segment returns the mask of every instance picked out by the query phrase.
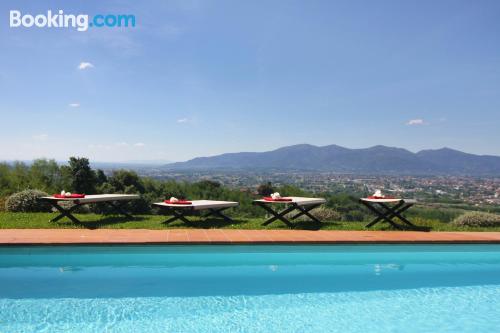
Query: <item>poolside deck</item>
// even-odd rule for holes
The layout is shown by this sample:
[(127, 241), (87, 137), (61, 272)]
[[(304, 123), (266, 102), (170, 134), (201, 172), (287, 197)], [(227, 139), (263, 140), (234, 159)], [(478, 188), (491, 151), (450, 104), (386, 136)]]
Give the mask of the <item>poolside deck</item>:
[(181, 229), (159, 230), (135, 229), (100, 229), (96, 230), (80, 229), (0, 229), (0, 245), (10, 245), (33, 244), (41, 245), (56, 244), (207, 244), (344, 244), (355, 244), (406, 243), (410, 244), (425, 243), (500, 243), (500, 232), (423, 232), (401, 231), (328, 231), (284, 230), (244, 230), (222, 229)]

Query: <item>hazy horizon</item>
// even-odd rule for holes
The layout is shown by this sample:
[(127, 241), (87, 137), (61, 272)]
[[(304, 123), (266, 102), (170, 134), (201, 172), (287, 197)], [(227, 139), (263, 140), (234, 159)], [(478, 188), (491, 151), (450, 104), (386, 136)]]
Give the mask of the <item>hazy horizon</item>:
[[(315, 145), (307, 143), (300, 143), (291, 145), (276, 147), (270, 150), (256, 151), (236, 151), (224, 152), (220, 154), (194, 156), (188, 159), (175, 161), (173, 160), (134, 160), (134, 159), (110, 161), (102, 160), (93, 160), (87, 156), (79, 155), (71, 155), (64, 159), (58, 159), (50, 157), (42, 156), (29, 159), (2, 159), (0, 155), (0, 162), (14, 162), (18, 161), (23, 162), (30, 162), (37, 159), (51, 159), (55, 160), (59, 163), (65, 163), (72, 156), (83, 157), (88, 158), (92, 164), (113, 164), (156, 165), (160, 165), (187, 161), (199, 157), (208, 157), (226, 154), (254, 152), (258, 153), (272, 151), (282, 148), (298, 145), (310, 145), (318, 147), (330, 146), (337, 144), (321, 145)], [(476, 154), (469, 152), (456, 149), (452, 147), (444, 147), (423, 149), (415, 151), (402, 147), (382, 145), (383, 146), (393, 148), (398, 148), (405, 149), (413, 153), (417, 153), (423, 150), (430, 150), (449, 149), (461, 151), (461, 152), (471, 154), (482, 156), (496, 156), (500, 157), (500, 155), (482, 154)], [(366, 149), (381, 145), (374, 144), (374, 145), (367, 147), (350, 147), (340, 146), (349, 149)]]

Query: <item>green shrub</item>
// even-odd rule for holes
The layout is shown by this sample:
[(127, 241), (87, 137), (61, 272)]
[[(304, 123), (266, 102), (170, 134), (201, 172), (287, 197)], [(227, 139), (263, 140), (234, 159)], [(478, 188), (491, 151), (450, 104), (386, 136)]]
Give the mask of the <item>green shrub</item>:
[(341, 221), (346, 222), (353, 222), (362, 221), (366, 220), (367, 216), (370, 216), (367, 218), (372, 218), (371, 215), (366, 215), (364, 212), (355, 210), (352, 210), (344, 213), (342, 213), (342, 217)]
[[(342, 218), (341, 214), (334, 210), (330, 208), (323, 207), (319, 207), (319, 208), (314, 209), (309, 213), (321, 221), (324, 222), (340, 221)], [(305, 215), (300, 216), (302, 217), (296, 219), (296, 221), (303, 221), (310, 220), (308, 219), (310, 218)], [(287, 215), (288, 218), (290, 218), (298, 213), (299, 212), (295, 211)]]
[[(60, 201), (59, 200), (58, 205), (67, 210), (70, 209), (72, 209), (72, 213), (85, 214), (90, 213), (91, 211), (89, 205), (81, 205), (75, 208), (72, 208), (76, 205), (71, 201)], [(52, 208), (52, 211), (54, 212), (58, 211), (54, 208)]]
[(482, 212), (469, 212), (460, 216), (453, 220), (451, 224), (456, 226), (467, 227), (481, 227), (500, 226), (500, 215)]
[(5, 205), (7, 198), (8, 197), (0, 197), (0, 212), (3, 211), (5, 211)]
[(27, 190), (12, 194), (10, 197), (9, 196), (5, 203), (5, 210), (12, 212), (51, 212), (51, 207), (48, 203), (37, 200), (39, 198), (44, 196), (48, 196), (48, 194), (42, 191), (36, 190)]
[(329, 222), (334, 221), (340, 221), (342, 218), (341, 214), (336, 211), (335, 210), (330, 208), (321, 207), (316, 209), (315, 209), (310, 213), (321, 221)]

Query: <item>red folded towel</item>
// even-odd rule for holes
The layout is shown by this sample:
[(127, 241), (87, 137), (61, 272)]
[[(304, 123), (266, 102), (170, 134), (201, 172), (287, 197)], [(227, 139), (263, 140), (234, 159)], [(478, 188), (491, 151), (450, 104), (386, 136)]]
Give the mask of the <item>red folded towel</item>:
[(388, 195), (384, 196), (368, 196), (368, 199), (397, 199), (393, 196), (389, 196)]
[(54, 194), (53, 197), (58, 198), (65, 199), (63, 198), (68, 198), (72, 199), (77, 198), (85, 198), (85, 194), (72, 194), (68, 196), (59, 194)]
[(193, 203), (190, 201), (185, 200), (181, 200), (174, 202), (169, 201), (171, 200), (165, 200), (164, 202), (167, 204), (172, 204), (185, 205), (189, 205)]
[(262, 198), (266, 201), (270, 201), (283, 202), (290, 202), (293, 200), (290, 198), (278, 198), (274, 199), (271, 197), (266, 197)]

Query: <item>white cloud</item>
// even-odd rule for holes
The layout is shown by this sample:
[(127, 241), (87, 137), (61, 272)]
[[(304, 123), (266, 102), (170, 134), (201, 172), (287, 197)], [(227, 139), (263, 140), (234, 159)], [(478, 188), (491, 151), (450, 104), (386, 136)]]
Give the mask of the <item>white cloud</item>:
[(68, 104), (69, 107), (76, 108), (80, 107), (80, 103), (72, 103)]
[(135, 143), (134, 146), (135, 147), (143, 147), (146, 145), (144, 143), (138, 142), (139, 143)]
[(177, 122), (178, 123), (187, 123), (189, 120), (186, 118), (180, 118), (182, 119), (178, 119)]
[(46, 141), (48, 139), (49, 135), (47, 134), (36, 134), (38, 135), (33, 135), (32, 138), (37, 141)]
[(426, 122), (422, 119), (412, 119), (410, 120), (405, 124), (412, 126), (419, 125), (424, 125), (425, 123)]
[(79, 70), (84, 70), (90, 68), (94, 68), (94, 65), (92, 63), (88, 62), (81, 62), (78, 67)]
[(130, 145), (126, 142), (119, 142), (115, 144), (116, 146), (121, 147), (126, 147)]

